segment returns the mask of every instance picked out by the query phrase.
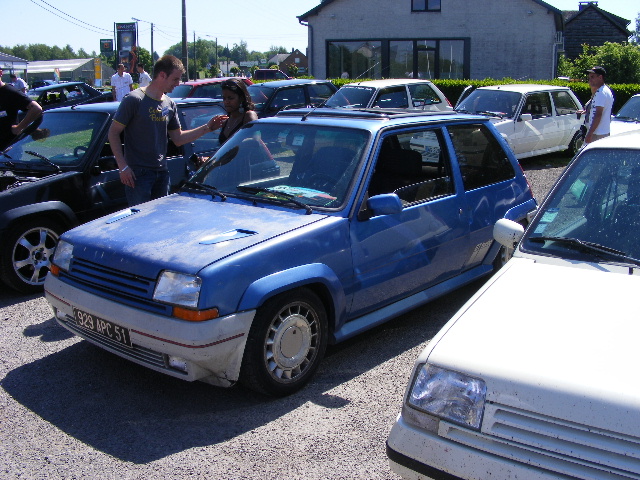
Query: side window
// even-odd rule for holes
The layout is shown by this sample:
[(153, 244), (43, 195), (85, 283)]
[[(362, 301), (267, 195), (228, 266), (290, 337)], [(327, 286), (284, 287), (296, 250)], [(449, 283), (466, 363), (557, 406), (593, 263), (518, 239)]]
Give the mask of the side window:
[(210, 85), (204, 85), (196, 88), (192, 96), (200, 98), (205, 98), (222, 99), (222, 89), (220, 84), (212, 84)]
[(412, 101), (413, 105), (417, 107), (421, 106), (441, 103), (440, 99), (433, 89), (427, 84), (418, 84), (416, 85), (409, 85), (409, 91)]
[(552, 115), (551, 101), (548, 93), (543, 92), (541, 93), (535, 93), (527, 95), (522, 113), (533, 115), (533, 119), (543, 118)]
[(441, 0), (412, 0), (412, 12), (429, 11), (441, 11)]
[(427, 201), (454, 193), (450, 164), (442, 138), (442, 132), (438, 129), (430, 129), (388, 136), (383, 139), (373, 175), (368, 190), (369, 196), (386, 193), (396, 193), (404, 205)]
[(311, 104), (315, 106), (320, 104), (332, 96), (334, 92), (328, 85), (322, 84), (309, 84), (308, 87), (308, 91)]
[(306, 104), (303, 87), (297, 87), (295, 88), (289, 88), (280, 90), (275, 94), (271, 103), (270, 109), (279, 110), (288, 106), (303, 106)]
[(452, 140), (466, 191), (471, 190), (514, 178), (516, 174), (506, 153), (492, 133), (485, 125), (477, 124), (466, 124), (448, 126), (448, 131)]
[(377, 96), (376, 100), (372, 106), (382, 108), (408, 108), (409, 105), (406, 88), (402, 85), (397, 87), (392, 87), (381, 89)]
[(576, 104), (574, 100), (568, 92), (564, 91), (551, 92), (556, 112), (556, 115), (562, 115), (575, 114), (579, 108)]

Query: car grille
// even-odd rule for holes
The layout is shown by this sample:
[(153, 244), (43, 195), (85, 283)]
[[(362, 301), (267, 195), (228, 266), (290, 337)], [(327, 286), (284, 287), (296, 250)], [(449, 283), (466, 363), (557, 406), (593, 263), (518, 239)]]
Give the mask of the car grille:
[(130, 348), (94, 332), (79, 327), (74, 320), (68, 317), (62, 317), (61, 315), (56, 318), (77, 335), (91, 342), (107, 349), (124, 357), (145, 365), (169, 371), (173, 374), (182, 374), (187, 375), (187, 373), (169, 367), (164, 354), (152, 350), (135, 344)]
[(485, 409), (482, 433), (478, 433), (442, 422), (439, 434), (447, 438), (486, 451), (524, 463), (533, 465), (562, 474), (570, 475), (585, 479), (640, 479), (640, 438), (626, 436), (607, 431), (561, 421), (557, 419), (495, 404), (488, 404)]
[(72, 262), (68, 273), (61, 273), (61, 277), (70, 282), (100, 294), (103, 297), (116, 300), (121, 303), (155, 313), (166, 315), (171, 315), (171, 307), (156, 302), (152, 299), (155, 286), (155, 280), (125, 273), (115, 269), (81, 259), (75, 258)]

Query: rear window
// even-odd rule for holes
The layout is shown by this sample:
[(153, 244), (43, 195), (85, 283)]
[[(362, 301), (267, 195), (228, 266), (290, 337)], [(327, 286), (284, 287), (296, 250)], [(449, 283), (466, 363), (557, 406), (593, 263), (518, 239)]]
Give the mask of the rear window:
[(175, 87), (173, 91), (169, 93), (167, 93), (168, 96), (172, 98), (184, 98), (188, 97), (193, 87), (190, 85), (186, 85), (182, 84), (184, 85), (179, 85)]

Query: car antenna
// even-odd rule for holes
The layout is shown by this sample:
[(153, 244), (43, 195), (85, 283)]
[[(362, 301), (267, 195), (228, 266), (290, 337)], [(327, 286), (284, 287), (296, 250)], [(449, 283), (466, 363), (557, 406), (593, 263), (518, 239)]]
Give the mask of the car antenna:
[[(315, 112), (315, 110), (323, 106), (328, 100), (329, 99), (325, 99), (323, 102), (317, 105), (303, 116), (300, 121), (306, 121), (307, 117), (313, 113)], [(378, 62), (372, 66), (368, 69), (360, 74), (355, 80), (357, 80), (370, 71), (378, 65), (381, 63), (379, 62)]]

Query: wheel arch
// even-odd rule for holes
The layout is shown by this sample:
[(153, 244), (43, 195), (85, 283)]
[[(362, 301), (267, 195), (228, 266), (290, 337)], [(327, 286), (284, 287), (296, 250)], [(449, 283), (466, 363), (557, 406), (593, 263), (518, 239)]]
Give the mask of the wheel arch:
[(317, 295), (325, 306), (328, 320), (329, 334), (332, 335), (337, 325), (343, 323), (346, 312), (346, 299), (342, 285), (334, 271), (324, 264), (317, 263), (298, 266), (272, 274), (254, 281), (246, 290), (239, 302), (238, 311), (241, 311), (258, 308), (271, 298), (277, 295), (300, 288), (307, 288)]
[(63, 202), (57, 201), (50, 201), (27, 205), (8, 210), (0, 215), (0, 230), (5, 230), (17, 223), (35, 218), (42, 215), (46, 215), (48, 219), (61, 223), (66, 230), (78, 224), (77, 217), (71, 208)]

